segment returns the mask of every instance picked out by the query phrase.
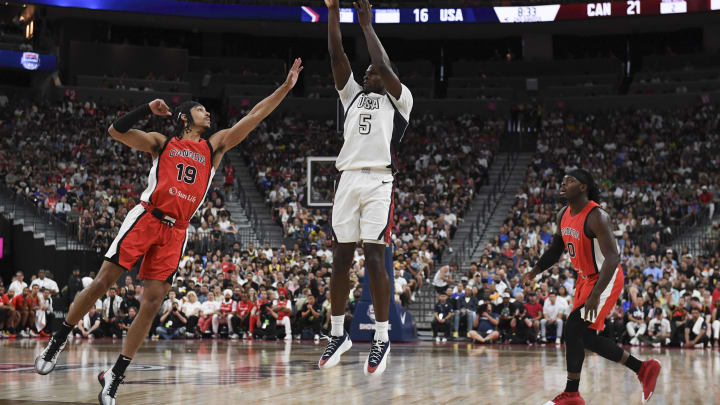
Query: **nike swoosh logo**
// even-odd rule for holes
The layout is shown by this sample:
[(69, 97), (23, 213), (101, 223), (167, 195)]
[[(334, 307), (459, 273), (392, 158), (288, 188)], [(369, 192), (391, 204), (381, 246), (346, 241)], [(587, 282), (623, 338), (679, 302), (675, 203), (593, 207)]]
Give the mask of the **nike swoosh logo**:
[(391, 183), (393, 181), (382, 181), (382, 185), (383, 184)]
[(404, 324), (405, 322), (406, 315), (404, 312), (401, 316), (401, 323)]

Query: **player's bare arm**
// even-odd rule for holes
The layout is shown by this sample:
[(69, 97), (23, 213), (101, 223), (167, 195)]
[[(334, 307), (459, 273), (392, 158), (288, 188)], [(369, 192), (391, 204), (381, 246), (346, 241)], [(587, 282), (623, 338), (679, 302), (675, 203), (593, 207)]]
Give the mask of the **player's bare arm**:
[(594, 209), (588, 216), (587, 224), (590, 230), (598, 240), (601, 251), (605, 259), (601, 268), (598, 279), (588, 299), (585, 304), (585, 320), (594, 319), (597, 312), (601, 293), (605, 290), (620, 262), (620, 257), (617, 248), (617, 243), (611, 229), (609, 215), (604, 211), (600, 209)]
[(328, 46), (335, 85), (336, 89), (340, 90), (344, 88), (348, 81), (351, 73), (351, 67), (349, 61), (342, 44), (342, 39), (339, 16), (339, 0), (325, 0), (325, 3), (328, 8)]
[(209, 140), (215, 152), (213, 159), (213, 166), (217, 168), (225, 152), (231, 149), (240, 143), (256, 128), (258, 124), (277, 108), (278, 106), (297, 82), (298, 77), (303, 68), (301, 59), (297, 57), (288, 73), (286, 80), (277, 90), (254, 106), (250, 112), (231, 128), (225, 129), (217, 132)]
[(556, 214), (556, 223), (558, 224), (557, 229), (549, 246), (538, 262), (534, 265), (533, 269), (525, 274), (523, 278), (523, 283), (531, 282), (539, 274), (540, 274), (553, 265), (558, 262), (565, 248), (561, 233), (561, 227), (560, 227), (562, 216), (565, 210), (562, 210)]
[(387, 91), (396, 99), (400, 98), (402, 91), (402, 84), (391, 68), (391, 63), (386, 52), (374, 30), (372, 23), (372, 7), (368, 0), (359, 0), (353, 3), (358, 15), (359, 22), (365, 37), (372, 64), (377, 70), (383, 80), (383, 84)]
[(120, 117), (109, 127), (108, 132), (113, 138), (134, 149), (149, 153), (155, 158), (165, 142), (167, 138), (162, 134), (155, 132), (146, 132), (136, 129), (130, 127), (150, 113), (160, 116), (171, 116), (172, 114), (166, 103), (160, 99), (156, 99), (133, 110)]

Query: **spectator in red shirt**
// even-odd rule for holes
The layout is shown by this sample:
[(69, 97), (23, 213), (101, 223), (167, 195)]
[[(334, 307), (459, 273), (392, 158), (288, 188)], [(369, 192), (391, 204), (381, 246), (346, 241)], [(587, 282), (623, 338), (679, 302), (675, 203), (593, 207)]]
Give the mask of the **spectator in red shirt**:
[(284, 325), (285, 340), (292, 340), (291, 315), (292, 310), (291, 303), (287, 300), (286, 295), (283, 290), (278, 290), (278, 299), (274, 301), (273, 312), (278, 314), (277, 321), (277, 325)]
[(533, 291), (529, 293), (528, 300), (525, 304), (526, 309), (529, 316), (531, 317), (534, 334), (531, 336), (536, 337), (539, 330), (540, 324), (540, 320), (543, 315), (542, 311), (543, 305), (539, 303), (536, 292)]
[(255, 327), (260, 326), (260, 310), (262, 305), (268, 302), (267, 296), (267, 292), (263, 290), (260, 293), (260, 298), (256, 301), (254, 306), (251, 311), (249, 322), (249, 328), (250, 336), (252, 338)]
[(227, 163), (224, 167), (225, 180), (224, 183), (225, 196), (226, 196), (229, 202), (232, 198), (232, 192), (234, 187), (235, 177), (235, 172), (234, 168), (231, 164)]
[(20, 320), (20, 314), (11, 303), (14, 297), (14, 290), (11, 290), (5, 293), (5, 287), (0, 285), (0, 333), (7, 337), (13, 337)]
[(20, 337), (31, 337), (30, 328), (34, 321), (33, 301), (30, 297), (30, 288), (25, 287), (20, 295), (15, 296), (12, 300), (11, 303), (14, 308), (20, 315), (20, 320), (17, 327)]
[(709, 218), (712, 220), (714, 213), (715, 206), (714, 203), (714, 197), (712, 193), (710, 193), (707, 186), (703, 185), (701, 188), (702, 192), (699, 197), (703, 205), (707, 206), (709, 211)]
[(243, 338), (246, 338), (249, 330), (249, 324), (251, 311), (253, 307), (253, 303), (250, 299), (249, 296), (241, 293), (240, 296), (240, 300), (236, 301), (233, 311), (234, 315), (232, 319), (233, 323), (233, 330), (238, 332), (242, 331)]

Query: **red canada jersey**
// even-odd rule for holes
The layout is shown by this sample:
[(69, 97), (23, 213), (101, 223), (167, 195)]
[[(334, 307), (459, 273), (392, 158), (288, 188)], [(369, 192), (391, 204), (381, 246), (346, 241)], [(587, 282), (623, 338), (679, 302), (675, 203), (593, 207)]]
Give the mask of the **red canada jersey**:
[(219, 312), (222, 314), (228, 314), (232, 312), (234, 302), (233, 300), (227, 301), (227, 303), (224, 299), (220, 304)]
[[(287, 308), (288, 304), (288, 300), (280, 300), (278, 299), (274, 305), (286, 308)], [(286, 317), (291, 316), (287, 313), (283, 312), (278, 312), (278, 316), (277, 321), (281, 320)]]
[(252, 302), (248, 301), (237, 301), (235, 307), (235, 311), (239, 316), (243, 317), (247, 315), (251, 309), (252, 307)]
[(604, 262), (604, 256), (600, 249), (599, 241), (595, 238), (589, 237), (585, 232), (585, 227), (587, 218), (592, 211), (600, 206), (595, 201), (590, 201), (579, 213), (572, 215), (569, 207), (566, 208), (561, 219), (561, 233), (565, 247), (570, 258), (573, 266), (580, 274), (589, 277), (597, 275), (600, 271)]
[(141, 196), (141, 200), (153, 205), (168, 215), (183, 221), (187, 221), (191, 218), (202, 203), (211, 184), (215, 171), (212, 160), (213, 150), (209, 141), (204, 139), (199, 141), (183, 140), (176, 137), (171, 137), (166, 142), (158, 156), (154, 161), (148, 177), (148, 186)]

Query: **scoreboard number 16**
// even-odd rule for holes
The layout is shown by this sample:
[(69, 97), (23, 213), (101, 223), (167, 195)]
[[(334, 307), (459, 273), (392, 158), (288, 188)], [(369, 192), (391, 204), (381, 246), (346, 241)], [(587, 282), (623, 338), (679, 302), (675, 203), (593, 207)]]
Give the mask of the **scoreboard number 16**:
[(419, 9), (415, 8), (413, 11), (415, 19), (415, 22), (424, 22), (422, 23), (428, 22), (429, 19), (428, 10), (427, 8), (423, 8)]

